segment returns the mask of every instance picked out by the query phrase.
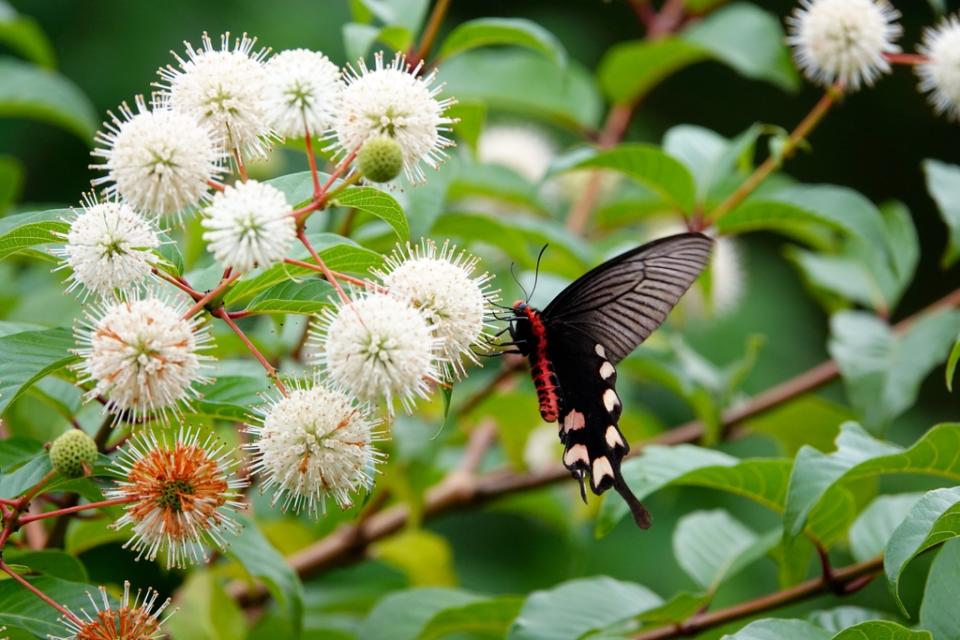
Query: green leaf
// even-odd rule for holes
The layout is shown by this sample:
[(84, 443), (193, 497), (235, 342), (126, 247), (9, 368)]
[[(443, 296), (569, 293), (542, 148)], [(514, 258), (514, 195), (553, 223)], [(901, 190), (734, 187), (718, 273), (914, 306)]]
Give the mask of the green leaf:
[(679, 125), (668, 130), (663, 139), (663, 148), (665, 152), (684, 163), (693, 176), (697, 186), (697, 202), (702, 203), (719, 194), (715, 193), (732, 177), (742, 156), (752, 150), (762, 130), (760, 126), (754, 125), (730, 141), (709, 129), (691, 125)]
[(802, 446), (806, 444), (823, 449), (828, 448), (837, 436), (841, 424), (854, 418), (853, 412), (847, 407), (812, 394), (807, 394), (748, 420), (743, 425), (744, 429), (751, 433), (761, 433), (776, 439), (781, 446), (785, 455), (793, 457)]
[(263, 582), (273, 597), (284, 611), (284, 615), (298, 633), (302, 626), (304, 605), (303, 598), (303, 587), (297, 573), (263, 535), (255, 522), (244, 516), (243, 521), (243, 529), (239, 536), (232, 540), (227, 553), (244, 567), (245, 571), (251, 576)]
[(444, 610), (462, 607), (470, 603), (479, 601), (480, 597), (461, 590), (444, 588), (417, 588), (391, 594), (380, 600), (357, 630), (357, 640), (379, 640), (383, 638), (390, 638), (394, 640), (414, 640), (422, 633), (434, 616)]
[(56, 66), (55, 54), (52, 45), (38, 24), (32, 18), (17, 13), (8, 6), (0, 6), (0, 11), (4, 11), (0, 17), (0, 42), (29, 60), (40, 66), (52, 69)]
[(489, 636), (504, 637), (510, 625), (519, 613), (524, 602), (522, 598), (513, 596), (503, 596), (469, 603), (463, 606), (445, 609), (433, 617), (418, 636), (418, 640), (439, 640), (455, 634), (477, 634), (485, 637)]
[(960, 581), (956, 580), (960, 572), (960, 540), (952, 539), (945, 544), (933, 561), (927, 579), (920, 611), (920, 626), (930, 631), (937, 640), (957, 640), (960, 636), (960, 609), (957, 605), (960, 600)]
[(64, 222), (62, 218), (70, 213), (70, 209), (57, 209), (45, 211), (18, 214), (0, 219), (0, 261), (34, 246), (62, 242), (54, 235), (58, 233), (66, 234), (69, 230), (69, 224)]
[(733, 634), (725, 635), (723, 640), (829, 640), (831, 634), (802, 620), (778, 619), (762, 619), (751, 623)]
[(238, 604), (226, 593), (223, 587), (209, 570), (201, 570), (190, 573), (178, 593), (178, 612), (167, 621), (165, 630), (179, 640), (244, 640), (247, 633), (244, 615)]
[(580, 133), (597, 127), (602, 113), (602, 103), (590, 74), (574, 61), (562, 68), (538, 54), (521, 50), (477, 50), (461, 54), (440, 67), (440, 79), (446, 82), (445, 93), (464, 101), (484, 102), (491, 108), (516, 112), (551, 121)]
[(644, 611), (638, 617), (639, 621), (660, 625), (668, 623), (681, 623), (687, 621), (692, 616), (704, 609), (710, 602), (712, 595), (704, 593), (679, 592), (662, 605)]
[[(65, 630), (63, 624), (57, 620), (61, 614), (13, 580), (2, 580), (0, 584), (0, 626), (8, 625), (12, 628), (24, 629), (42, 638), (50, 636), (61, 637)], [(62, 580), (57, 578), (44, 576), (28, 579), (31, 584), (60, 604), (77, 613), (83, 610), (91, 611), (91, 606), (87, 594), (96, 590), (90, 585)]]
[(901, 610), (906, 616), (907, 612), (899, 594), (899, 580), (908, 563), (915, 557), (926, 550), (949, 539), (960, 537), (960, 487), (933, 490), (927, 493), (917, 502), (890, 537), (884, 555), (884, 568), (891, 591)]
[(684, 165), (654, 145), (640, 144), (622, 144), (608, 150), (600, 151), (574, 163), (569, 169), (601, 168), (614, 170), (626, 175), (657, 194), (673, 206), (683, 212), (690, 212), (695, 204), (696, 186), (693, 177)]
[(85, 95), (69, 80), (53, 71), (9, 58), (0, 58), (0, 116), (33, 118), (59, 126), (77, 135), (87, 143), (91, 142), (98, 125), (96, 111)]
[(76, 361), (77, 357), (68, 351), (75, 346), (72, 334), (69, 330), (58, 328), (38, 331), (26, 331), (6, 336), (0, 337), (0, 414), (29, 387), (45, 376), (58, 371)]
[(871, 620), (856, 625), (843, 630), (835, 635), (831, 640), (868, 640), (872, 639), (881, 640), (933, 640), (933, 637), (929, 631), (909, 629), (891, 621)]
[(375, 42), (379, 41), (396, 51), (403, 51), (408, 50), (413, 41), (413, 36), (410, 30), (398, 25), (388, 26), (380, 28), (371, 25), (354, 23), (348, 23), (342, 26), (342, 32), (347, 59), (352, 62), (365, 57)]
[[(329, 268), (335, 271), (365, 275), (370, 268), (381, 264), (383, 258), (377, 253), (359, 246), (344, 238), (330, 234), (324, 234), (318, 237), (310, 237), (321, 258)], [(225, 303), (233, 307), (246, 303), (265, 291), (278, 284), (290, 281), (303, 283), (311, 279), (322, 277), (317, 271), (303, 267), (281, 264), (269, 268), (249, 279), (242, 280), (232, 287), (225, 297)], [(305, 262), (314, 263), (313, 259), (303, 256)]]
[[(651, 445), (645, 448), (640, 456), (625, 461), (622, 468), (623, 477), (640, 500), (666, 486), (696, 486), (714, 489), (745, 497), (777, 512), (783, 511), (791, 466), (790, 459), (772, 458), (739, 459), (715, 450), (689, 445), (667, 446)], [(604, 498), (597, 521), (596, 535), (606, 535), (629, 511), (624, 502), (609, 497)]]
[(832, 633), (839, 633), (845, 629), (868, 621), (888, 619), (891, 615), (887, 613), (856, 606), (838, 606), (827, 610), (816, 611), (809, 614), (806, 619), (810, 622)]
[(21, 163), (14, 157), (0, 155), (0, 215), (8, 210), (18, 197), (22, 188), (24, 169)]
[(451, 184), (448, 196), (451, 200), (477, 195), (493, 198), (502, 201), (520, 205), (533, 211), (545, 212), (546, 208), (538, 197), (538, 187), (509, 168), (498, 165), (468, 163)]
[(56, 549), (48, 549), (36, 551), (24, 551), (13, 549), (5, 550), (5, 560), (29, 567), (32, 573), (38, 573), (68, 581), (77, 582), (85, 582), (89, 580), (86, 569), (81, 561), (72, 555), (64, 551)]
[(390, 225), (400, 240), (405, 242), (409, 237), (409, 227), (403, 210), (394, 198), (385, 192), (373, 187), (351, 187), (337, 195), (333, 203), (337, 206), (355, 208), (359, 211), (375, 216)]
[(957, 365), (960, 360), (960, 336), (955, 341), (955, 342), (950, 352), (945, 370), (946, 384), (948, 391), (953, 391), (953, 382), (955, 375)]
[(904, 494), (884, 495), (877, 496), (854, 522), (850, 529), (849, 536), (851, 555), (859, 562), (870, 560), (882, 554), (892, 535), (922, 495), (918, 493), (902, 493)]
[(638, 101), (655, 86), (674, 73), (692, 64), (709, 59), (709, 54), (700, 46), (676, 37), (666, 37), (655, 40), (646, 40), (621, 43), (610, 48), (601, 61), (598, 71), (598, 79), (607, 97), (613, 102), (628, 104)]
[(930, 429), (911, 447), (904, 449), (891, 443), (876, 440), (854, 422), (843, 425), (837, 441), (837, 450), (830, 454), (824, 454), (810, 447), (805, 447), (798, 453), (790, 480), (784, 519), (785, 536), (797, 536), (807, 525), (821, 540), (834, 538), (843, 531), (855, 515), (855, 510), (848, 500), (844, 505), (844, 495), (850, 495), (846, 486), (857, 480), (890, 474), (913, 473), (960, 480), (960, 459), (954, 454), (960, 444), (960, 424), (940, 424)]
[(407, 575), (412, 586), (454, 586), (457, 581), (453, 563), (453, 552), (447, 539), (438, 534), (420, 529), (412, 529), (400, 533), (378, 543), (372, 549), (372, 556), (402, 571)]
[(250, 407), (261, 402), (261, 394), (268, 389), (269, 384), (263, 376), (242, 376), (218, 375), (213, 383), (199, 387), (200, 399), (193, 404), (196, 415), (227, 421), (242, 422), (248, 420), (250, 415)]
[(941, 310), (927, 315), (910, 327), (904, 335), (896, 336), (888, 325), (871, 314), (863, 312), (841, 312), (831, 317), (831, 337), (828, 348), (840, 369), (850, 402), (870, 431), (877, 432), (914, 404), (920, 385), (932, 369), (944, 361), (960, 327), (960, 314), (952, 310)]
[(783, 42), (785, 37), (776, 18), (752, 5), (736, 4), (715, 13), (678, 36), (670, 36), (651, 41), (647, 40), (623, 43), (612, 47), (601, 61), (598, 72), (599, 81), (609, 99), (618, 103), (634, 103), (669, 76), (690, 65), (712, 59), (727, 65), (748, 78), (767, 80), (785, 89), (794, 90), (799, 87), (799, 81)]
[(429, 0), (361, 0), (362, 4), (368, 8), (377, 18), (387, 25), (398, 25), (407, 29), (412, 33), (417, 33), (423, 21), (430, 3)]
[(947, 227), (949, 232), (947, 247), (941, 259), (942, 266), (946, 268), (955, 263), (960, 254), (960, 166), (952, 165), (934, 160), (926, 160), (923, 164), (926, 179), (927, 189), (934, 200)]
[(316, 314), (331, 305), (330, 297), (334, 290), (325, 280), (310, 279), (304, 282), (298, 282), (289, 280), (275, 285), (257, 295), (247, 306), (248, 311), (264, 314), (290, 314), (311, 315)]
[(549, 590), (533, 592), (527, 599), (519, 615), (511, 627), (507, 636), (508, 640), (566, 640), (570, 638), (578, 638), (594, 630), (601, 630), (619, 622), (633, 618), (644, 611), (660, 605), (663, 601), (647, 587), (603, 576), (569, 581)]
[(475, 48), (495, 45), (516, 46), (529, 49), (545, 56), (561, 66), (566, 66), (567, 54), (561, 42), (551, 33), (536, 23), (522, 18), (491, 18), (476, 19), (461, 23), (448, 35), (437, 54), (439, 59), (448, 59), (456, 55)]
[(768, 81), (783, 89), (793, 91), (800, 87), (799, 79), (785, 43), (785, 37), (778, 18), (754, 5), (745, 3), (736, 3), (716, 11), (705, 19), (694, 24), (681, 35), (685, 40), (701, 47), (717, 60), (726, 64), (745, 77)]
[(12, 471), (4, 470), (4, 474), (0, 476), (0, 498), (12, 499), (18, 497), (44, 477), (53, 468), (46, 450), (42, 450), (25, 463)]
[(701, 587), (709, 593), (715, 592), (722, 582), (765, 554), (779, 540), (771, 539), (762, 544), (757, 534), (723, 510), (691, 512), (679, 520), (674, 531), (673, 542), (674, 554), (680, 567)]
[[(456, 120), (452, 126), (455, 134), (470, 147), (475, 150), (487, 119), (487, 106), (481, 102), (459, 102), (446, 109), (447, 116)], [(410, 227), (416, 227), (412, 222)]]

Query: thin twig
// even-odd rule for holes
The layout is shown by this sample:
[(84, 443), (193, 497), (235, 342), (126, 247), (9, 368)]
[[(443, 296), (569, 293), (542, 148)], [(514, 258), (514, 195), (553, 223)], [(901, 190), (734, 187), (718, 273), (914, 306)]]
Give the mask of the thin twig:
[(240, 339), (251, 353), (264, 368), (268, 376), (283, 395), (286, 396), (288, 392), (279, 375), (276, 369), (265, 357), (242, 330), (226, 312), (222, 308), (213, 315), (222, 319), (234, 332)]
[(412, 54), (409, 61), (412, 66), (416, 66), (419, 62), (424, 61), (431, 51), (434, 42), (438, 34), (444, 18), (451, 4), (451, 0), (438, 0), (432, 11), (427, 24), (424, 30), (419, 47)]
[(200, 311), (212, 301), (219, 296), (237, 280), (241, 276), (241, 272), (233, 273), (228, 269), (218, 286), (203, 295), (188, 311), (184, 313), (183, 318), (188, 319)]
[(75, 615), (30, 583), (11, 568), (0, 558), (0, 570), (6, 573), (25, 588), (36, 596), (68, 618), (78, 626), (82, 626), (82, 622)]

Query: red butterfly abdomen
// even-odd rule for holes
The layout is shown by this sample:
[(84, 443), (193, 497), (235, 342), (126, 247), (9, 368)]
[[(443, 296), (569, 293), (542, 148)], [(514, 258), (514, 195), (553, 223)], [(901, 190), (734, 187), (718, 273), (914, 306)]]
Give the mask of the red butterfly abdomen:
[(560, 401), (558, 379), (549, 356), (546, 328), (538, 311), (532, 307), (526, 306), (523, 310), (529, 318), (532, 335), (535, 343), (530, 353), (531, 373), (538, 395), (540, 413), (543, 419), (548, 422), (555, 422), (559, 419)]

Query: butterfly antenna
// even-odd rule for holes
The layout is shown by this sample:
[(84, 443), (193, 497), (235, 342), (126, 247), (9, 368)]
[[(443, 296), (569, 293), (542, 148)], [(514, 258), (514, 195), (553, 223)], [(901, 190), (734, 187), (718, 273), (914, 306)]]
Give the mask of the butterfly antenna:
[(535, 292), (537, 286), (541, 261), (544, 254), (549, 245), (548, 243), (542, 247), (540, 251), (536, 262), (535, 273), (535, 277), (533, 285), (530, 294), (526, 299), (528, 303), (530, 299)]
[(613, 488), (617, 491), (627, 504), (630, 509), (638, 528), (647, 529), (651, 526), (651, 517), (649, 512), (634, 494), (626, 483), (619, 470), (615, 475)]
[(530, 297), (521, 282), (516, 272), (516, 264), (511, 261), (510, 271), (513, 278), (517, 284), (524, 294), (524, 300), (529, 301)]

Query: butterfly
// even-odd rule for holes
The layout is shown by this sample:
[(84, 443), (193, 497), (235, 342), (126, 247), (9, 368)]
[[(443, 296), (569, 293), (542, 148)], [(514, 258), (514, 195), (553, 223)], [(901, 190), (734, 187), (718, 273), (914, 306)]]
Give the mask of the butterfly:
[(630, 448), (617, 424), (623, 407), (616, 391), (616, 366), (666, 320), (668, 314), (704, 269), (710, 257), (712, 239), (699, 233), (684, 233), (655, 240), (617, 256), (586, 273), (563, 290), (542, 312), (521, 300), (512, 306), (508, 327), (511, 339), (500, 346), (514, 346), (519, 354), (527, 358), (538, 395), (541, 417), (548, 422), (559, 422), (559, 437), (564, 446), (563, 463), (580, 484), (581, 497), (586, 501), (585, 481), (597, 496), (613, 487), (627, 503), (639, 528), (650, 527), (650, 515), (624, 481), (619, 466)]

